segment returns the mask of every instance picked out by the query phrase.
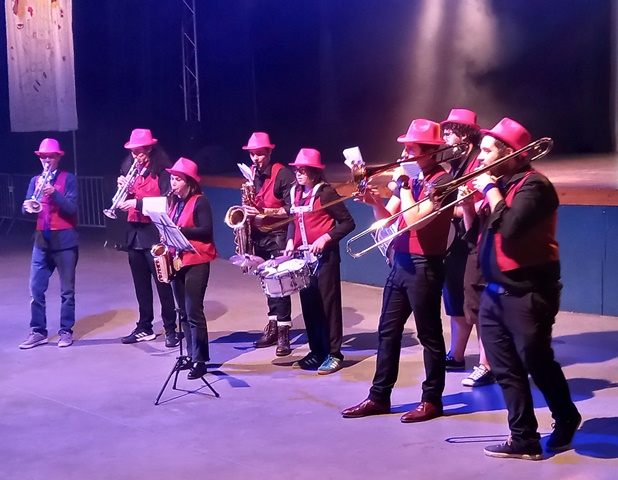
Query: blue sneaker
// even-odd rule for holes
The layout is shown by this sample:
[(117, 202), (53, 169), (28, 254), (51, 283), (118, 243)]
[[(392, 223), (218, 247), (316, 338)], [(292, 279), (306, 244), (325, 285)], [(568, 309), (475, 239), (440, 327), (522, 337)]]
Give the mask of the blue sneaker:
[(326, 375), (334, 373), (338, 371), (343, 368), (343, 361), (336, 357), (329, 355), (319, 367), (317, 373), (320, 375)]

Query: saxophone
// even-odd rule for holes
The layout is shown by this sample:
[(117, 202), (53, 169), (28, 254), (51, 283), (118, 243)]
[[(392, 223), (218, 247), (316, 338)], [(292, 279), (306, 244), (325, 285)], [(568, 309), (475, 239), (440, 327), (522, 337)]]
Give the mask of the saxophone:
[(236, 205), (229, 208), (224, 218), (225, 223), (234, 230), (235, 242), (236, 246), (235, 251), (237, 255), (255, 255), (254, 245), (251, 240), (251, 222), (243, 207), (254, 205), (255, 199), (255, 186), (251, 182), (246, 182), (241, 185), (241, 206)]
[(177, 268), (176, 258), (173, 257), (168, 247), (163, 243), (153, 244), (151, 251), (151, 255), (153, 256), (156, 275), (159, 282), (164, 283), (170, 283), (173, 279), (176, 273), (180, 268)]

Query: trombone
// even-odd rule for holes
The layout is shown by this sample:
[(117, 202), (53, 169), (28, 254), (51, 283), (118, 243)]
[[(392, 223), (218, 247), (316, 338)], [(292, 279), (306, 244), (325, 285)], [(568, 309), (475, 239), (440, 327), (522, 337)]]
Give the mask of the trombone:
[[(376, 221), (367, 229), (352, 237), (347, 241), (346, 250), (353, 258), (359, 258), (372, 250), (390, 242), (400, 235), (414, 229), (420, 222), (428, 222), (444, 211), (450, 209), (466, 198), (474, 194), (474, 190), (463, 197), (442, 206), (443, 201), (472, 179), (518, 156), (534, 152), (534, 155), (529, 158), (528, 163), (537, 160), (547, 155), (553, 147), (553, 140), (547, 136), (535, 141), (516, 151), (499, 159), (490, 165), (483, 166), (468, 174), (442, 185), (428, 185), (428, 195), (405, 209), (383, 219)], [(373, 234), (379, 229), (396, 221), (406, 212), (429, 200), (435, 208), (431, 213), (422, 219), (409, 225), (402, 229), (377, 241), (368, 247), (357, 252), (353, 250), (351, 245), (356, 241), (369, 234)]]
[[(454, 145), (448, 145), (437, 149), (429, 153), (408, 158), (402, 157), (391, 163), (380, 165), (367, 167), (364, 162), (351, 165), (352, 183), (356, 185), (357, 191), (350, 195), (339, 198), (322, 206), (313, 212), (322, 210), (334, 204), (342, 202), (365, 192), (372, 178), (378, 175), (393, 169), (401, 165), (412, 163), (416, 163), (419, 159), (436, 155), (445, 152), (450, 151), (453, 155), (440, 163), (453, 161), (458, 159), (466, 153), (470, 144), (466, 142), (462, 142)], [(268, 232), (281, 227), (293, 221), (294, 217), (292, 216), (278, 222), (260, 227), (257, 229), (263, 232)]]

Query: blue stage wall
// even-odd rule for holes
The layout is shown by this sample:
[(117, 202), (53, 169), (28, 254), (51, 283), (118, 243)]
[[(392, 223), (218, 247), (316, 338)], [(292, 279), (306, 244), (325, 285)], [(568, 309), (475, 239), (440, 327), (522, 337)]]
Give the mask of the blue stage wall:
[[(562, 274), (564, 286), (561, 309), (568, 311), (618, 316), (618, 262), (618, 253), (613, 246), (618, 235), (618, 207), (584, 206), (565, 205), (559, 208), (558, 235), (562, 265)], [(230, 206), (239, 204), (240, 195), (238, 191), (230, 188), (204, 187), (204, 192), (211, 202), (215, 224), (215, 240), (219, 254), (223, 258), (228, 258), (234, 254), (233, 232), (223, 221), (225, 213)], [(351, 282), (377, 286), (383, 285), (389, 270), (379, 252), (373, 251), (357, 260), (345, 253), (345, 240), (341, 243), (342, 259), (342, 279)], [(348, 200), (346, 204), (356, 222), (358, 232), (368, 227), (373, 221), (372, 211), (370, 207)]]

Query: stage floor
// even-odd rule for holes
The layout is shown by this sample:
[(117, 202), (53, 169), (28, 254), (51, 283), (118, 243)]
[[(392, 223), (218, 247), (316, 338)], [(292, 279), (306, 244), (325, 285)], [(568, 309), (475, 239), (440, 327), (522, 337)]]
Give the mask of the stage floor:
[[(560, 312), (555, 329), (555, 349), (584, 420), (572, 450), (535, 462), (484, 457), (483, 446), (505, 440), (508, 434), (504, 405), (497, 385), (471, 389), (459, 385), (467, 373), (448, 373), (444, 400), (446, 416), (423, 424), (400, 424), (399, 417), (419, 400), (423, 371), (421, 351), (410, 323), (405, 333), (399, 382), (393, 392), (393, 414), (361, 419), (342, 419), (339, 411), (366, 398), (375, 365), (376, 329), (382, 290), (344, 282), (345, 369), (325, 378), (290, 367), (308, 351), (297, 297), (293, 301), (293, 354), (276, 359), (273, 348), (255, 350), (252, 345), (266, 321), (265, 299), (256, 278), (244, 275), (226, 260), (214, 261), (205, 304), (210, 334), (213, 373), (207, 377), (221, 397), (215, 399), (199, 381), (188, 381), (182, 371), (178, 385), (192, 393), (165, 391), (161, 406), (152, 404), (173, 364), (178, 350), (165, 349), (162, 338), (134, 345), (121, 345), (119, 338), (133, 330), (137, 308), (125, 253), (103, 249), (103, 232), (83, 231), (77, 277), (77, 318), (74, 347), (59, 349), (54, 342), (24, 352), (16, 347), (28, 334), (29, 305), (28, 280), (32, 224), (17, 224), (9, 236), (0, 235), (1, 287), (3, 301), (0, 349), (4, 366), (0, 379), (0, 479), (174, 479), (195, 477), (221, 479), (467, 479), (474, 478), (615, 479), (618, 466), (618, 417), (615, 410), (618, 398), (618, 318)], [(48, 291), (49, 328), (52, 333), (58, 329), (59, 293), (55, 275)], [(541, 395), (534, 389), (536, 411), (543, 437), (551, 431), (552, 419)], [(472, 340), (466, 361), (470, 370), (477, 359), (477, 347)], [(161, 322), (157, 319), (155, 331), (162, 332)]]

